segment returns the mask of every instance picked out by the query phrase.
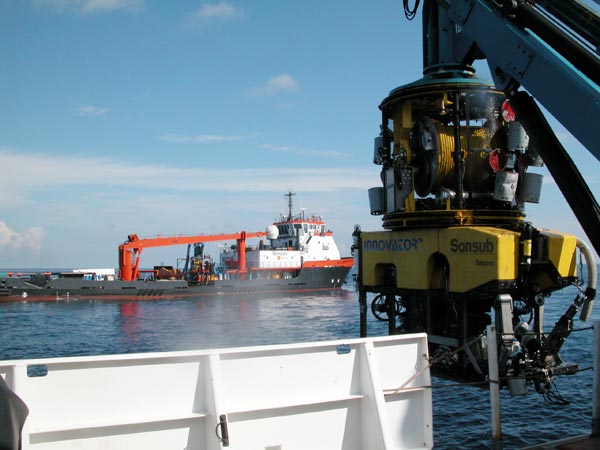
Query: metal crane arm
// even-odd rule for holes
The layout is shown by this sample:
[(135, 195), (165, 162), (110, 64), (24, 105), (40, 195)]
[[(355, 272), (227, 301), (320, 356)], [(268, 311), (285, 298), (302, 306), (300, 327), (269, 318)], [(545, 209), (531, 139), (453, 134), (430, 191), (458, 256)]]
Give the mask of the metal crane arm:
[(600, 140), (597, 135), (597, 126), (600, 115), (600, 56), (598, 52), (600, 21), (598, 14), (577, 0), (540, 0), (539, 4), (525, 0), (425, 0), (423, 10), (424, 72), (452, 66), (469, 66), (477, 59), (486, 59), (496, 86), (510, 99), (528, 134), (534, 138), (538, 151), (596, 250), (600, 254), (600, 237), (596, 234), (600, 224), (600, 208), (583, 177), (542, 116), (541, 112), (525, 92), (517, 92), (521, 85), (579, 140), (600, 161)]
[(140, 257), (143, 249), (147, 248), (210, 242), (233, 240), (237, 240), (240, 248), (245, 245), (245, 240), (251, 238), (262, 237), (266, 235), (266, 232), (252, 232), (248, 233), (244, 231), (238, 233), (226, 234), (181, 236), (157, 237), (153, 238), (139, 239), (136, 234), (129, 235), (127, 241), (119, 246), (119, 278), (126, 281), (131, 281), (137, 279), (139, 272)]
[(470, 64), (475, 57), (480, 56), (473, 48), (478, 48), (487, 60), (496, 86), (510, 96), (522, 85), (535, 98), (581, 142), (596, 158), (600, 159), (600, 141), (597, 137), (597, 125), (600, 114), (600, 60), (597, 53), (589, 51), (554, 26), (530, 4), (522, 1), (514, 1), (515, 8), (501, 8), (495, 3), (488, 0), (467, 0), (463, 1), (440, 1), (441, 6), (447, 8), (447, 16), (455, 25), (452, 48), (455, 52), (454, 57), (456, 62)]

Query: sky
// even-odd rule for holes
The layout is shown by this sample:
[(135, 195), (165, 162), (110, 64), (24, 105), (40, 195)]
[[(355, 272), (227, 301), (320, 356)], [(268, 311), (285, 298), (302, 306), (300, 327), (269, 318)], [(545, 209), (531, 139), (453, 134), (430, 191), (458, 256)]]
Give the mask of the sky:
[[(0, 0), (0, 268), (117, 267), (117, 248), (132, 232), (144, 237), (261, 231), (286, 210), (284, 192), (294, 190), (295, 208), (323, 216), (344, 255), (349, 257), (355, 223), (365, 230), (381, 230), (381, 217), (370, 216), (367, 189), (380, 185), (379, 166), (372, 164), (373, 138), (379, 134), (380, 114), (378, 105), (392, 89), (422, 78), (420, 14), (413, 22), (405, 19), (401, 1), (271, 1), (45, 0)], [(551, 228), (586, 237), (550, 176), (542, 168), (545, 178), (540, 205), (527, 206), (528, 219), (538, 228)], [(600, 192), (600, 163), (554, 120), (555, 130), (597, 197)], [(174, 264), (185, 255), (185, 246), (144, 250), (142, 265)], [(486, 65), (478, 66), (479, 77), (486, 78)]]

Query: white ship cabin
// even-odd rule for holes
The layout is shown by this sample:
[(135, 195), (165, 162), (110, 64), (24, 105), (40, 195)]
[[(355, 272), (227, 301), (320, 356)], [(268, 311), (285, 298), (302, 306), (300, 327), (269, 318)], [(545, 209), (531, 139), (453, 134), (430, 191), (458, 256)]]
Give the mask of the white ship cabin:
[[(258, 247), (246, 249), (246, 267), (248, 271), (281, 269), (290, 271), (300, 269), (305, 262), (310, 261), (340, 260), (340, 252), (333, 238), (333, 233), (326, 230), (326, 226), (321, 217), (315, 216), (305, 217), (302, 215), (279, 221), (268, 226), (266, 230), (267, 243), (261, 241)], [(222, 252), (220, 256), (221, 266), (232, 269), (237, 267), (237, 249), (231, 248)]]
[[(79, 276), (86, 280), (99, 281), (114, 281), (116, 278), (115, 268), (101, 268), (99, 269), (73, 269), (71, 273), (75, 276)], [(65, 276), (65, 274), (62, 275)]]
[(267, 227), (267, 236), (271, 241), (271, 246), (275, 249), (283, 249), (300, 251), (302, 257), (302, 261), (308, 261), (335, 260), (340, 259), (340, 254), (331, 231), (326, 231), (326, 225), (320, 216), (310, 216), (306, 218), (302, 215), (298, 215), (290, 220), (283, 220), (275, 223)]

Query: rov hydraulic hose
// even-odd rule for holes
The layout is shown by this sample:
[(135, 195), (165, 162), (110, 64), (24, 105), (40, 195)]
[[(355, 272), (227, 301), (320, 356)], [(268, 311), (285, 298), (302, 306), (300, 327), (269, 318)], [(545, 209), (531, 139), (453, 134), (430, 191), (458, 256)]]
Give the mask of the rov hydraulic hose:
[(588, 279), (585, 293), (586, 299), (582, 307), (580, 315), (580, 320), (585, 321), (589, 320), (593, 306), (596, 290), (598, 276), (597, 269), (597, 265), (594, 254), (589, 246), (581, 239), (577, 237), (577, 246), (586, 261)]

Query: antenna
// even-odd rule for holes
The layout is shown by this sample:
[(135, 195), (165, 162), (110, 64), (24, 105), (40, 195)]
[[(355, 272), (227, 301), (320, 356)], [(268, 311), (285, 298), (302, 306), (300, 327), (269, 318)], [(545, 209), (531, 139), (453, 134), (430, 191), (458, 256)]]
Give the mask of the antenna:
[(285, 195), (283, 196), (288, 198), (288, 206), (289, 210), (288, 217), (287, 221), (291, 221), (293, 217), (292, 215), (293, 205), (293, 196), (297, 195), (290, 189)]

